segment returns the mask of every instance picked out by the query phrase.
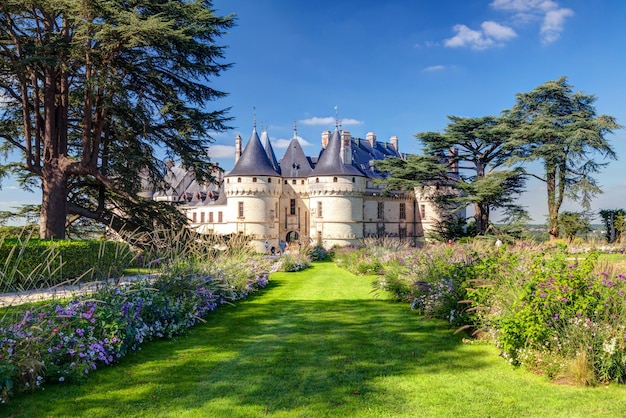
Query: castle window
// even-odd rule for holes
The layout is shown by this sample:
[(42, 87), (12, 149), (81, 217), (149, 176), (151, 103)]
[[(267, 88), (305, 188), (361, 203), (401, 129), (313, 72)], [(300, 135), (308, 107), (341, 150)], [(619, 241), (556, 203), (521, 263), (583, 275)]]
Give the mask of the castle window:
[(252, 182), (255, 183), (257, 182), (257, 178), (255, 177), (253, 177)]
[(192, 218), (193, 223), (196, 223), (197, 221), (197, 214), (198, 213), (194, 212), (193, 211)]
[(378, 202), (377, 207), (377, 215), (378, 219), (383, 219), (384, 217), (384, 202)]
[(228, 178), (227, 178), (227, 182), (228, 184), (230, 179)]
[(213, 212), (209, 212), (209, 223), (213, 223), (214, 221), (214, 216)]
[(402, 202), (399, 206), (399, 219), (406, 219), (406, 203)]
[(290, 199), (290, 213), (291, 215), (295, 215), (296, 213), (296, 199)]
[(224, 212), (220, 211), (218, 213), (218, 223), (222, 223), (223, 221), (223, 213)]
[(271, 180), (273, 179), (269, 178), (267, 179), (267, 183), (271, 183)]
[(295, 184), (293, 185), (297, 184), (297, 180), (295, 179), (293, 179), (292, 182), (292, 184)]
[(420, 214), (422, 219), (425, 219), (426, 217), (426, 205), (422, 204), (420, 206)]
[(241, 218), (245, 217), (244, 216), (244, 202), (238, 202), (238, 216)]
[(319, 178), (316, 178), (315, 181), (317, 183), (319, 183)]
[(288, 181), (286, 180), (284, 180), (284, 184), (288, 184)]
[(338, 178), (337, 177), (333, 177), (333, 182), (336, 182), (334, 183), (338, 182)]
[(305, 184), (305, 180), (301, 180), (301, 184), (304, 185)]
[(237, 182), (240, 183), (242, 182), (242, 180), (239, 176), (239, 178), (237, 178)]
[(317, 217), (321, 217), (320, 218), (323, 216), (322, 211), (322, 202), (317, 202)]
[(352, 177), (352, 182), (355, 183), (355, 177)]
[(205, 222), (205, 214), (206, 213), (202, 212), (200, 214), (200, 222), (203, 223)]

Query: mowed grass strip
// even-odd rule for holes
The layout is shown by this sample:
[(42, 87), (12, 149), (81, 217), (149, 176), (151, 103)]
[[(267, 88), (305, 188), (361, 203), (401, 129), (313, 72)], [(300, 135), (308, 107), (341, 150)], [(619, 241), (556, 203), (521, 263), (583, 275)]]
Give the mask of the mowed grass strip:
[(49, 385), (44, 391), (19, 397), (0, 407), (3, 416), (27, 417), (431, 417), (537, 416), (544, 417), (626, 416), (626, 390), (622, 387), (580, 388), (556, 385), (506, 364), (489, 344), (466, 344), (444, 322), (420, 319), (404, 305), (370, 293), (372, 277), (357, 277), (328, 263), (317, 263), (303, 273), (273, 273), (269, 287), (246, 301), (221, 308), (207, 318), (207, 322), (175, 340), (150, 342), (138, 353), (125, 358), (116, 366), (100, 370), (81, 385)]

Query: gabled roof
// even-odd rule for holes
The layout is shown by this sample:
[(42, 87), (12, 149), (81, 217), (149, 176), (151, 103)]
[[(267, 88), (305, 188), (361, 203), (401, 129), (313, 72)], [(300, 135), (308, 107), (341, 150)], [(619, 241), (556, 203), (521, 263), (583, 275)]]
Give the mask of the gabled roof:
[(351, 175), (364, 176), (364, 174), (351, 164), (344, 164), (340, 156), (341, 148), (341, 140), (339, 132), (336, 128), (330, 139), (326, 148), (322, 152), (313, 171), (312, 175), (322, 176), (343, 175)]
[(251, 137), (237, 162), (232, 170), (226, 176), (279, 176), (279, 174), (274, 167), (267, 153), (260, 140), (255, 128), (252, 133)]
[(280, 173), (280, 169), (274, 152), (270, 142), (269, 136), (265, 128), (262, 132), (260, 140), (273, 167), (276, 172)]
[(279, 163), (281, 175), (284, 177), (307, 177), (311, 174), (313, 170), (310, 163), (303, 150), (296, 136), (294, 136), (291, 140), (284, 154)]

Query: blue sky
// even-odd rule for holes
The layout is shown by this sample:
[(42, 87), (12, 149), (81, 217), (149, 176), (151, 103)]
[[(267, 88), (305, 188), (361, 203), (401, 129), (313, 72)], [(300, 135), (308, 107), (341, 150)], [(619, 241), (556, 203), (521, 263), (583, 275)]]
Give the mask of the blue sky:
[[(474, 117), (496, 115), (514, 105), (516, 93), (529, 91), (549, 80), (565, 75), (574, 89), (597, 96), (597, 113), (616, 116), (619, 123), (626, 125), (626, 63), (625, 44), (626, 2), (615, 0), (515, 0), (377, 1), (321, 0), (306, 2), (291, 0), (214, 0), (218, 14), (236, 14), (237, 24), (220, 42), (228, 46), (225, 60), (235, 65), (212, 82), (213, 87), (229, 93), (228, 97), (209, 105), (215, 108), (231, 107), (233, 131), (214, 134), (216, 142), (209, 152), (226, 170), (233, 168), (234, 136), (239, 132), (246, 143), (251, 133), (255, 113), (258, 131), (266, 127), (279, 159), (293, 133), (294, 121), (306, 154), (315, 155), (319, 152), (322, 130), (334, 128), (335, 106), (344, 129), (363, 139), (368, 131), (375, 132), (379, 141), (387, 141), (393, 135), (399, 136), (400, 150), (406, 153), (420, 153), (420, 146), (413, 134), (424, 131), (442, 131), (447, 123), (447, 115)], [(626, 208), (626, 176), (621, 168), (626, 154), (626, 131), (621, 130), (608, 137), (619, 156), (599, 177), (604, 193), (593, 202), (593, 209)], [(544, 222), (547, 211), (545, 188), (539, 182), (528, 182), (528, 192), (519, 197), (536, 222)], [(39, 203), (38, 195), (17, 193), (8, 181), (0, 192), (0, 210), (5, 210), (9, 202)], [(578, 210), (578, 206), (565, 206), (571, 210)]]

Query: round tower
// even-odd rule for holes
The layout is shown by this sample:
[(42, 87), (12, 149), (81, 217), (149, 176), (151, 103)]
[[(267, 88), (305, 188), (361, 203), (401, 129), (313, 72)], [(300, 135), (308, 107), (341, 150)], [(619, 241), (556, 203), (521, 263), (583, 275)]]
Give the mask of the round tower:
[[(228, 222), (233, 225), (233, 232), (251, 237), (253, 248), (258, 252), (266, 252), (270, 246), (278, 247), (277, 216), (281, 187), (281, 177), (272, 161), (268, 157), (269, 152), (264, 149), (255, 128), (250, 139), (232, 171), (225, 175), (224, 189), (227, 199), (227, 210)], [(267, 241), (268, 248), (264, 245)], [(268, 140), (267, 145), (271, 147)]]
[(366, 182), (365, 175), (352, 165), (351, 135), (347, 130), (341, 133), (336, 129), (319, 159), (317, 165), (308, 179), (308, 190), (311, 213), (310, 235), (314, 245), (321, 245), (325, 247), (355, 245), (363, 238), (363, 198)]

